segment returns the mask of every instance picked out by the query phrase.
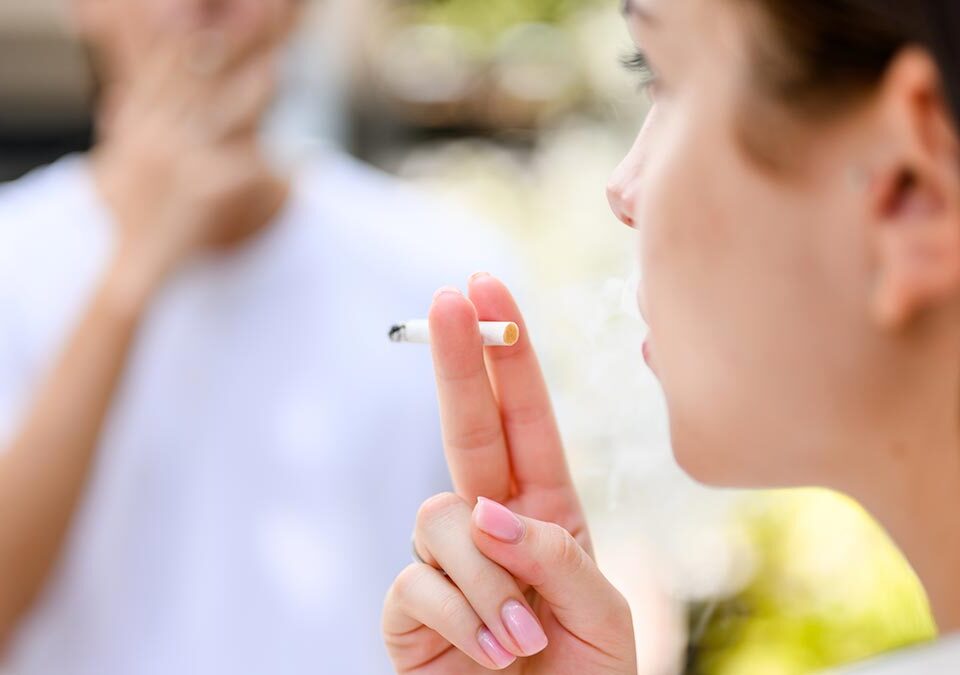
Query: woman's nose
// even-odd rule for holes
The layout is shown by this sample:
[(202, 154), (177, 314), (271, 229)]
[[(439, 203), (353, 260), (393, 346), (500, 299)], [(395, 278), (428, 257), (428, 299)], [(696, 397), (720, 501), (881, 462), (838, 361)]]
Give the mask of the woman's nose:
[(628, 193), (628, 188), (619, 168), (610, 179), (607, 188), (607, 195), (608, 201), (613, 212), (619, 220), (629, 227), (634, 227), (634, 220), (631, 214), (632, 210), (630, 202), (627, 197)]
[(630, 151), (615, 170), (608, 183), (607, 190), (608, 201), (616, 217), (629, 227), (636, 227), (634, 216), (641, 192), (642, 176), (648, 155), (649, 147), (648, 139), (658, 117), (656, 105), (649, 111)]
[(643, 145), (644, 135), (642, 131), (630, 151), (613, 173), (607, 185), (607, 198), (613, 213), (625, 224), (630, 227), (635, 227), (634, 215), (639, 196), (643, 161)]

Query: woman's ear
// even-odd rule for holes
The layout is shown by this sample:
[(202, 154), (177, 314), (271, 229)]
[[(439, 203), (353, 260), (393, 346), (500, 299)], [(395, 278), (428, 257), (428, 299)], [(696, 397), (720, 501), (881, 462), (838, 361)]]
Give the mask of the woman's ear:
[(903, 327), (919, 314), (960, 296), (960, 148), (950, 106), (941, 90), (938, 67), (927, 52), (917, 49), (907, 49), (897, 56), (887, 73), (878, 100), (886, 134), (891, 140), (895, 158), (873, 175), (869, 189), (870, 239), (876, 253), (877, 275), (873, 301), (876, 319), (884, 326), (895, 329)]

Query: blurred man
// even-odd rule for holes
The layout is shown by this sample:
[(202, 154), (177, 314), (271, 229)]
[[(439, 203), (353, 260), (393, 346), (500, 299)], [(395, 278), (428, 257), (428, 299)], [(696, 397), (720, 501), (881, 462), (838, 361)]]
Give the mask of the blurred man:
[(388, 344), (389, 322), (422, 314), (436, 284), (490, 265), (492, 248), (385, 177), (340, 156), (326, 155), (287, 178), (268, 163), (257, 133), (271, 94), (277, 52), (298, 16), (296, 0), (72, 0), (80, 32), (92, 50), (99, 75), (98, 143), (91, 155), (68, 157), (0, 190), (0, 439), (0, 631), (6, 656), (0, 670), (14, 674), (333, 673), (371, 674), (388, 671), (378, 636), (381, 597), (409, 555), (410, 513), (445, 481), (432, 387), (424, 381), (429, 351)]

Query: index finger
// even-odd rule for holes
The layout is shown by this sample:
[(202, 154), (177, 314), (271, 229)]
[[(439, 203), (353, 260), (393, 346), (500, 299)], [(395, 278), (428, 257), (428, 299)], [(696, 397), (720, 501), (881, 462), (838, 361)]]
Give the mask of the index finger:
[(510, 497), (511, 481), (510, 462), (498, 407), (486, 370), (476, 310), (470, 300), (455, 289), (441, 289), (435, 297), (429, 318), (432, 348), (443, 432), (444, 449), (456, 492), (471, 503), (481, 496), (498, 499), (490, 495), (500, 495), (500, 500)]

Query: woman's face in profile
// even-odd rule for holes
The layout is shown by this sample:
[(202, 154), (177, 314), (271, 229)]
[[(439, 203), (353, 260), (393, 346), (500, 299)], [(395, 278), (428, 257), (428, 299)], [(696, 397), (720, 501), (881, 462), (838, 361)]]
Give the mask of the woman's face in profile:
[[(851, 132), (854, 119), (811, 129), (791, 120), (789, 111), (764, 100), (752, 75), (758, 40), (773, 39), (750, 0), (632, 0), (626, 14), (630, 32), (651, 65), (653, 107), (632, 150), (611, 179), (609, 196), (616, 215), (639, 231), (643, 285), (640, 303), (650, 328), (649, 353), (668, 400), (674, 451), (680, 464), (696, 479), (712, 484), (756, 487), (818, 483), (844, 469), (837, 452), (882, 410), (890, 384), (881, 368), (882, 355), (868, 311), (870, 258), (864, 235), (864, 199), (851, 176), (851, 161), (862, 135)], [(775, 155), (777, 166), (750, 152), (750, 138), (757, 139)]]

